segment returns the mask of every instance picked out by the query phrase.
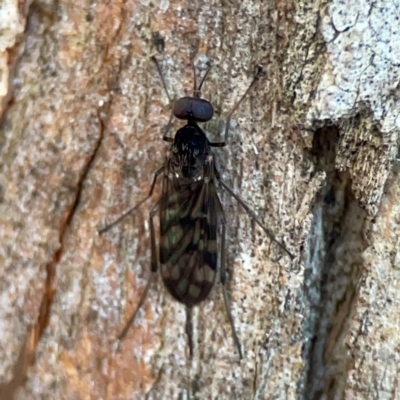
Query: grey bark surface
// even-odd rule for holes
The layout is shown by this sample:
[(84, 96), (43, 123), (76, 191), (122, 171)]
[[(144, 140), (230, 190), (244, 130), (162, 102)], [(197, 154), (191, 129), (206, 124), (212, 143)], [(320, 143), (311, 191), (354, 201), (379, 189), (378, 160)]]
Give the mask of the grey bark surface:
[[(0, 132), (0, 399), (311, 399), (400, 399), (399, 374), (400, 169), (396, 157), (398, 141), (400, 33), (397, 21), (399, 5), (395, 1), (353, 2), (227, 1), (85, 2), (79, 1), (4, 3), (12, 16), (0, 43), (0, 94), (3, 98)], [(194, 358), (189, 358), (183, 306), (172, 299), (158, 279), (118, 352), (114, 341), (135, 308), (150, 273), (149, 211), (160, 194), (160, 186), (146, 205), (101, 237), (97, 231), (147, 195), (154, 172), (162, 165), (168, 147), (161, 138), (169, 117), (168, 100), (150, 56), (157, 56), (174, 99), (192, 93), (192, 63), (202, 72), (210, 60), (214, 64), (202, 94), (215, 105), (215, 119), (203, 127), (214, 139), (222, 132), (225, 117), (249, 85), (258, 64), (267, 71), (233, 117), (228, 147), (215, 151), (223, 180), (238, 193), (297, 258), (290, 263), (231, 197), (220, 191), (228, 223), (228, 286), (236, 328), (245, 357), (238, 359), (218, 282), (209, 298), (194, 310)]]

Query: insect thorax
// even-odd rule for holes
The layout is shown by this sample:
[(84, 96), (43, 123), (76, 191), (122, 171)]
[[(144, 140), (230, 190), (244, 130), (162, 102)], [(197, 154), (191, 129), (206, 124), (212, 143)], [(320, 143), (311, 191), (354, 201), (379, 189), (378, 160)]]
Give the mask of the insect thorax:
[(209, 142), (205, 134), (199, 126), (194, 122), (189, 122), (189, 123), (177, 131), (174, 141), (171, 147), (170, 157), (174, 175), (178, 178), (187, 178), (193, 181), (197, 181), (204, 178), (204, 168), (206, 161), (211, 153)]

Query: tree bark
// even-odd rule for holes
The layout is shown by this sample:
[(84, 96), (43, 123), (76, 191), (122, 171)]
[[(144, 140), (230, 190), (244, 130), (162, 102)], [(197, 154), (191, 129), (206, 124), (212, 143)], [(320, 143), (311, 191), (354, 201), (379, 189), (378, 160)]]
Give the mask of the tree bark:
[[(399, 127), (399, 53), (398, 4), (389, 1), (357, 3), (335, 0), (329, 3), (278, 1), (169, 1), (89, 2), (61, 0), (57, 2), (3, 3), (10, 13), (0, 53), (2, 109), (0, 145), (0, 267), (1, 274), (0, 399), (386, 399), (399, 399), (399, 327), (400, 172), (396, 156)], [(102, 236), (97, 231), (147, 196), (154, 172), (163, 164), (168, 146), (161, 138), (170, 114), (169, 103), (151, 56), (158, 58), (169, 92), (175, 99), (193, 93), (193, 62), (199, 78), (210, 61), (214, 66), (206, 80), (202, 95), (213, 103), (216, 117), (203, 127), (213, 140), (223, 133), (225, 117), (246, 90), (259, 64), (266, 72), (233, 116), (228, 147), (215, 150), (223, 180), (238, 193), (295, 256), (292, 263), (228, 194), (219, 191), (227, 218), (228, 289), (236, 328), (245, 355), (241, 361), (232, 339), (219, 281), (207, 301), (194, 309), (194, 356), (189, 358), (184, 306), (171, 298), (158, 278), (119, 349), (114, 342), (137, 305), (150, 273), (149, 211), (162, 192), (159, 184), (152, 199)], [(172, 133), (182, 125), (174, 120)]]

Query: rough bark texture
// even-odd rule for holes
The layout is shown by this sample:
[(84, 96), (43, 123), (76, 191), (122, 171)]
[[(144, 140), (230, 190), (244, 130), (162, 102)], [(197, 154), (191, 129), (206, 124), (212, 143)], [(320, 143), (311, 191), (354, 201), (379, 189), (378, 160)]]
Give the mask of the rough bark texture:
[[(400, 56), (399, 4), (394, 1), (355, 2), (335, 0), (330, 4), (301, 1), (166, 1), (88, 2), (62, 1), (2, 2), (0, 54), (0, 94), (3, 98), (0, 144), (0, 380), (0, 399), (170, 399), (400, 399), (399, 369), (400, 273), (400, 171), (396, 157), (400, 110), (398, 93)], [(150, 272), (149, 203), (101, 237), (97, 230), (147, 195), (154, 171), (163, 163), (167, 145), (160, 140), (169, 116), (168, 101), (150, 55), (158, 57), (171, 93), (178, 97), (192, 92), (192, 61), (201, 72), (210, 59), (214, 65), (202, 94), (214, 104), (217, 117), (205, 127), (210, 134), (221, 132), (223, 119), (249, 84), (258, 63), (268, 71), (233, 117), (229, 147), (216, 151), (224, 180), (241, 196), (297, 257), (291, 264), (227, 194), (221, 194), (228, 221), (229, 290), (237, 332), (246, 356), (240, 361), (233, 343), (219, 282), (210, 296), (194, 313), (195, 353), (192, 361), (188, 356), (184, 308), (168, 295), (159, 280), (152, 288), (142, 309), (118, 352), (113, 343), (135, 307)]]

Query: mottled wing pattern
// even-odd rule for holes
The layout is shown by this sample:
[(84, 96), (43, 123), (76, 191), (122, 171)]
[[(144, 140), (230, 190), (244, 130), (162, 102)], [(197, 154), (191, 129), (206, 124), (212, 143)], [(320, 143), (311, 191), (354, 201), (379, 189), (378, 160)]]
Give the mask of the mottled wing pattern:
[(174, 176), (167, 167), (164, 175), (160, 222), (161, 233), (160, 242), (160, 254), (161, 274), (165, 285), (174, 298), (187, 305), (193, 305), (200, 302), (206, 298), (214, 285), (217, 268), (217, 255), (218, 251), (217, 238), (217, 229), (218, 217), (215, 207), (215, 200), (216, 192), (213, 177), (213, 173), (209, 165), (205, 173), (208, 178), (193, 182), (188, 179)]

